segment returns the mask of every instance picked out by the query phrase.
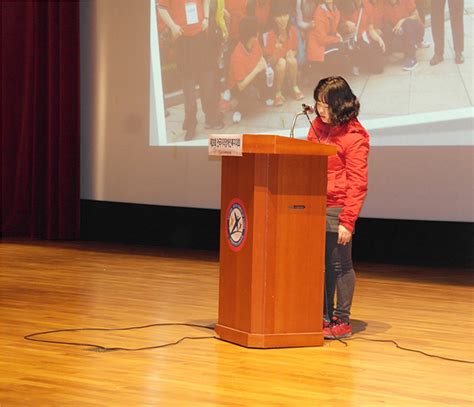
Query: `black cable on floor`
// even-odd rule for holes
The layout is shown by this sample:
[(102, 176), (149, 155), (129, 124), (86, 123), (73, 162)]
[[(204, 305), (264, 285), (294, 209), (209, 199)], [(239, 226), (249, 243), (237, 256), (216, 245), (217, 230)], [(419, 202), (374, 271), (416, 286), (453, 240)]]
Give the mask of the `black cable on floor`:
[(395, 340), (389, 339), (376, 339), (360, 337), (352, 337), (350, 338), (346, 338), (346, 341), (353, 340), (362, 340), (374, 342), (391, 343), (395, 345), (399, 349), (411, 352), (419, 353), (426, 356), (439, 359), (444, 360), (462, 363), (474, 364), (474, 361), (465, 360), (446, 357), (438, 355), (432, 354), (419, 350), (400, 346)]
[(80, 346), (88, 347), (95, 351), (99, 352), (120, 351), (118, 350), (129, 351), (137, 351), (161, 348), (178, 344), (187, 339), (207, 339), (216, 338), (215, 336), (193, 337), (183, 337), (175, 342), (166, 343), (166, 344), (147, 347), (137, 348), (107, 347), (95, 344), (86, 343), (70, 342), (47, 340), (34, 338), (38, 336), (56, 333), (87, 331), (122, 331), (140, 329), (159, 326), (185, 326), (202, 328), (211, 330), (215, 330), (213, 326), (209, 326), (187, 323), (157, 323), (147, 325), (127, 327), (123, 328), (83, 328), (63, 329), (40, 332), (35, 333), (24, 336), (24, 339), (29, 341), (67, 345)]
[[(399, 349), (407, 351), (421, 354), (429, 357), (436, 358), (443, 360), (462, 363), (474, 364), (474, 361), (465, 360), (446, 357), (438, 355), (430, 354), (426, 352), (419, 350), (400, 346), (395, 340), (389, 339), (375, 339), (360, 337), (356, 337), (344, 338), (344, 340), (334, 334), (331, 325), (328, 326), (333, 337), (324, 339), (331, 340), (336, 340), (343, 344), (347, 347), (348, 343), (345, 341), (354, 340), (362, 340), (376, 342), (387, 343), (391, 343), (395, 345)], [(324, 282), (324, 297), (326, 310), (326, 314), (329, 316), (327, 296), (326, 285)]]
[[(214, 330), (214, 326), (210, 325), (203, 325), (187, 323), (158, 323), (146, 325), (128, 327), (124, 328), (83, 328), (63, 329), (40, 332), (35, 333), (24, 336), (25, 340), (37, 342), (88, 347), (97, 352), (124, 351), (138, 351), (162, 348), (178, 344), (184, 340), (203, 339), (213, 339), (222, 340), (216, 336), (183, 337), (176, 341), (160, 345), (138, 348), (107, 347), (95, 344), (86, 343), (70, 342), (48, 340), (34, 338), (41, 335), (46, 335), (56, 333), (86, 331), (122, 331), (146, 328), (160, 326), (186, 326)], [(347, 347), (348, 345), (346, 341), (355, 340), (362, 340), (374, 342), (389, 343), (394, 344), (397, 348), (402, 350), (421, 354), (430, 357), (448, 361), (471, 364), (474, 364), (474, 361), (446, 357), (429, 353), (419, 350), (400, 346), (395, 340), (389, 339), (376, 339), (360, 337), (345, 338), (344, 341), (336, 337), (332, 338), (342, 343)]]

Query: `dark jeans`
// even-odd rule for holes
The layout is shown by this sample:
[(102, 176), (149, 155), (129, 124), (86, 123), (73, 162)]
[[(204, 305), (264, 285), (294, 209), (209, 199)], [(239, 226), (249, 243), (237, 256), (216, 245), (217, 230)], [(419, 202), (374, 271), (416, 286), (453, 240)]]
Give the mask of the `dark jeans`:
[(422, 41), (424, 33), (424, 27), (418, 20), (408, 19), (402, 24), (402, 34), (394, 34), (392, 31), (392, 27), (387, 27), (384, 31), (384, 38), (389, 52), (403, 52), (406, 58), (415, 59), (416, 57), (416, 44)]
[(241, 92), (235, 84), (234, 88), (231, 91), (232, 97), (238, 101), (238, 106), (236, 110), (242, 113), (246, 113), (253, 110), (256, 101), (260, 99), (260, 100), (264, 101), (266, 98), (271, 97), (272, 93), (271, 88), (268, 88), (266, 82), (266, 76), (265, 71), (259, 73), (249, 85), (244, 89)]
[(350, 56), (353, 62), (353, 65), (358, 67), (364, 72), (372, 74), (378, 74), (383, 72), (384, 68), (384, 54), (381, 48), (377, 42), (372, 42), (369, 44), (363, 41), (358, 41), (350, 52)]
[[(464, 50), (464, 31), (463, 20), (464, 0), (448, 0), (448, 4), (450, 17), (451, 27), (454, 49), (456, 53), (462, 53)], [(433, 0), (431, 4), (431, 21), (433, 38), (435, 46), (434, 51), (436, 55), (443, 56), (444, 54), (444, 35), (445, 30), (444, 13), (446, 0)]]
[(200, 97), (203, 110), (206, 116), (206, 121), (211, 121), (217, 113), (217, 101), (213, 94), (213, 86), (212, 75), (214, 66), (208, 57), (207, 44), (207, 38), (206, 33), (202, 32), (192, 37), (181, 36), (176, 42), (176, 57), (177, 67), (182, 79), (182, 86), (184, 98), (185, 117), (182, 129), (189, 130), (196, 128), (197, 120), (196, 85), (199, 85)]
[[(332, 232), (326, 232), (325, 270), (325, 285), (324, 318), (330, 320), (332, 316), (336, 316), (345, 322), (349, 322), (350, 313), (355, 286), (355, 273), (352, 262), (352, 239), (347, 245), (341, 245), (337, 243), (338, 233)], [(337, 299), (336, 306), (334, 310), (334, 299), (335, 293)]]
[(348, 52), (343, 44), (340, 44), (340, 46), (334, 50), (328, 48), (325, 53), (323, 62), (310, 62), (310, 69), (312, 80), (317, 83), (321, 79), (328, 76), (346, 76), (350, 71), (350, 62)]

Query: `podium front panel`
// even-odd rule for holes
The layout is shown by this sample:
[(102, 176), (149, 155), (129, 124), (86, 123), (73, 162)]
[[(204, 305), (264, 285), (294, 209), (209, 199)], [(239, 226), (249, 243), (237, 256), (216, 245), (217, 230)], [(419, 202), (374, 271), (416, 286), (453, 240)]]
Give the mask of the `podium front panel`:
[[(317, 156), (262, 154), (245, 154), (241, 157), (223, 157), (222, 168), (219, 306), (219, 316), (216, 330), (222, 338), (246, 346), (261, 347), (306, 346), (322, 344), (322, 321), (326, 187), (327, 157)], [(229, 231), (237, 229), (236, 222), (243, 219), (241, 215), (246, 215), (243, 224), (245, 240), (229, 242)]]

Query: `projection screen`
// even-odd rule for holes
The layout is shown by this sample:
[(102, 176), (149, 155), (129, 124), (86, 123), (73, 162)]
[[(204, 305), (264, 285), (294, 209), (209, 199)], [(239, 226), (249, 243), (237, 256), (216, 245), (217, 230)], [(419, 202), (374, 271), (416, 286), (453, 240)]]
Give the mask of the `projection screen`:
[[(184, 113), (183, 91), (179, 87), (179, 76), (172, 79), (173, 62), (163, 68), (158, 30), (159, 18), (155, 1), (100, 0), (81, 2), (81, 195), (82, 199), (202, 208), (219, 208), (220, 190), (220, 160), (207, 156), (207, 138), (210, 133), (267, 133), (288, 136), (293, 115), (301, 109), (301, 103), (313, 104), (312, 91), (316, 83), (306, 78), (300, 85), (304, 98), (298, 101), (288, 96), (282, 106), (271, 105), (265, 100), (248, 114), (243, 114), (239, 122), (234, 121), (235, 107), (222, 111), (223, 127), (206, 129), (200, 98), (196, 97), (198, 122), (195, 136), (186, 141), (182, 124)], [(450, 22), (446, 20), (446, 56), (442, 64), (429, 66), (433, 47), (417, 50), (418, 66), (414, 71), (405, 71), (399, 54), (387, 56), (383, 74), (350, 73), (346, 78), (361, 101), (360, 120), (369, 131), (371, 138), (369, 193), (361, 217), (377, 218), (457, 221), (472, 222), (474, 217), (473, 203), (473, 151), (472, 18), (472, 10), (466, 8), (464, 17), (465, 63), (461, 65), (454, 64), (450, 35)], [(309, 124), (302, 119), (298, 119), (296, 137), (305, 138)], [(217, 77), (222, 84), (218, 94), (219, 104), (225, 97), (227, 78)], [(429, 25), (425, 31), (425, 41), (432, 42)]]

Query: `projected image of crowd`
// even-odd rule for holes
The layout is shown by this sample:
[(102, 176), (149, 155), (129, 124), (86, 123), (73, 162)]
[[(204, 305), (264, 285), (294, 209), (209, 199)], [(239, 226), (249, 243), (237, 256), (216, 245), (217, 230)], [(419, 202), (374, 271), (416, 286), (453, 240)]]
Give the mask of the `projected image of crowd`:
[[(161, 65), (167, 118), (170, 116), (170, 106), (184, 105), (181, 132), (174, 135), (174, 141), (204, 138), (211, 133), (218, 133), (230, 125), (243, 122), (257, 112), (274, 111), (288, 103), (305, 100), (311, 102), (313, 87), (323, 77), (333, 74), (355, 79), (361, 75), (382, 75), (388, 66), (407, 72), (415, 71), (418, 66), (418, 54), (430, 48), (430, 66), (435, 66), (444, 61), (445, 1), (432, 0), (156, 0)], [(463, 1), (450, 1), (449, 6), (456, 65), (464, 63)], [(433, 45), (425, 39), (427, 15), (430, 19)], [(204, 126), (199, 125), (198, 117), (203, 117)]]

